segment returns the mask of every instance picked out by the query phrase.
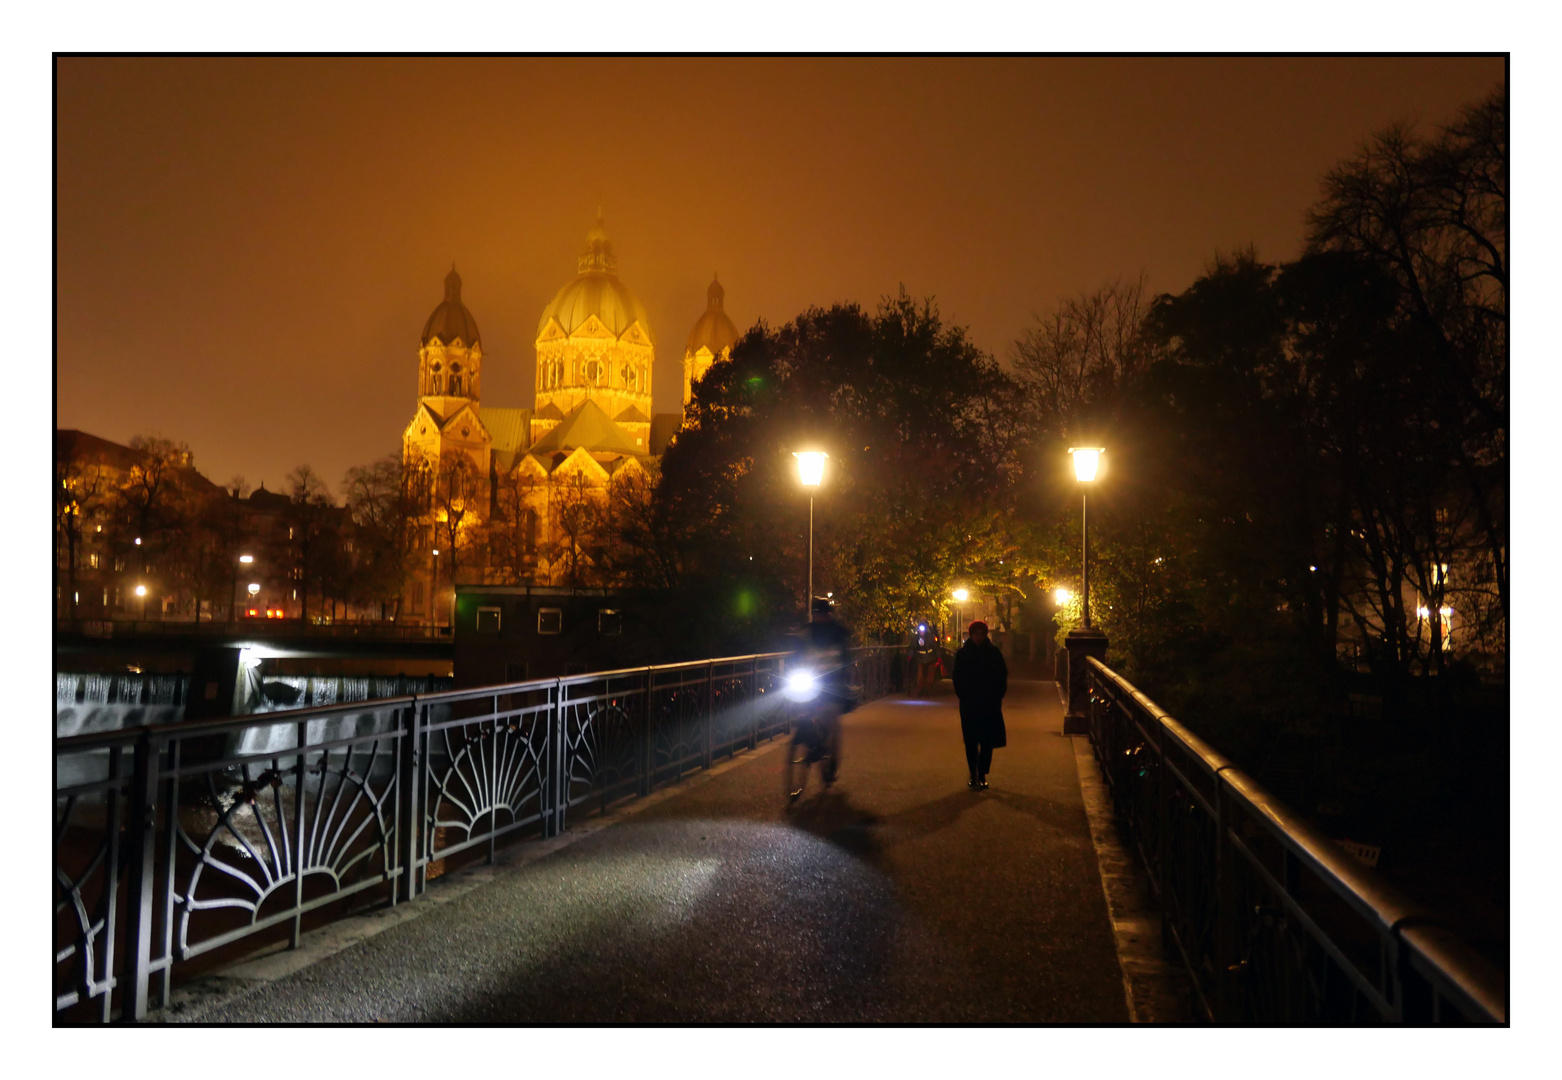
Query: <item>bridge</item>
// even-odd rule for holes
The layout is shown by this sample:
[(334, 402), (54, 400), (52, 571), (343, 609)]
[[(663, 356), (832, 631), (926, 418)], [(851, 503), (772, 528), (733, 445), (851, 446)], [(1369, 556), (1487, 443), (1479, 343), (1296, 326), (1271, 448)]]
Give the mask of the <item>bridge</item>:
[(907, 696), (898, 650), (864, 649), (855, 658), (867, 702), (845, 719), (842, 779), (788, 807), (780, 778), (790, 708), (778, 692), (787, 658), (774, 654), (599, 673), (428, 696), (81, 736), (56, 742), (55, 1005), (58, 1022), (702, 1022), (787, 1021), (902, 1022), (1506, 1022), (1506, 980), (1433, 919), (1301, 820), (1097, 659), (1086, 662), (1087, 733), (1069, 736), (1054, 683), (1015, 681), (1005, 707), (1010, 745), (997, 753), (989, 791), (968, 790), (953, 695)]

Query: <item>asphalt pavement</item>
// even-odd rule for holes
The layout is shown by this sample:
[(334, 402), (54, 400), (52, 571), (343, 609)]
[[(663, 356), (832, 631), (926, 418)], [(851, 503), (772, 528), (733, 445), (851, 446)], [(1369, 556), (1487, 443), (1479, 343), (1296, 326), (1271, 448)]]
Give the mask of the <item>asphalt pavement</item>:
[(492, 879), (427, 912), (237, 996), (183, 1007), (177, 1020), (225, 1023), (395, 1022), (454, 1023), (960, 1022), (964, 1023), (1127, 1022), (1124, 986), (1075, 763), (1053, 684), (1015, 681), (1005, 706), (1009, 746), (996, 753), (988, 791), (969, 790), (954, 699), (946, 681), (930, 701), (901, 696), (870, 703), (844, 719), (841, 779), (826, 793), (816, 783), (795, 807), (785, 803), (779, 750), (770, 749), (533, 862), (496, 869)]

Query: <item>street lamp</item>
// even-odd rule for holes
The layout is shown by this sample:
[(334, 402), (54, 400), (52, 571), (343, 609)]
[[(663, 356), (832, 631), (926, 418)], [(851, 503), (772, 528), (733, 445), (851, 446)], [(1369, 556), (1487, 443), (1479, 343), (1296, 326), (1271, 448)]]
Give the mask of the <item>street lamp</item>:
[(145, 599), (147, 592), (145, 584), (138, 584), (135, 589), (135, 594), (140, 600), (141, 621), (145, 622)]
[(956, 603), (955, 614), (955, 626), (954, 639), (957, 646), (960, 642), (961, 617), (959, 605), (963, 604), (969, 597), (969, 591), (962, 587), (952, 591), (952, 597)]
[[(1082, 625), (1087, 630), (1091, 628), (1089, 603), (1088, 552), (1088, 496), (1082, 490)], [(1083, 483), (1095, 481), (1103, 448), (1076, 447), (1068, 450), (1072, 456), (1077, 480)]]
[(809, 490), (809, 531), (808, 552), (809, 558), (808, 581), (808, 590), (805, 602), (805, 621), (812, 618), (813, 586), (813, 508), (815, 491), (821, 486), (824, 467), (828, 454), (820, 451), (793, 452), (798, 461), (800, 484)]
[(1073, 596), (1072, 591), (1065, 587), (1059, 587), (1054, 590), (1054, 597), (1055, 605), (1060, 608), (1065, 606), (1072, 600)]
[[(1088, 496), (1082, 488), (1082, 622), (1066, 634), (1065, 645), (1068, 655), (1067, 694), (1067, 714), (1064, 719), (1064, 734), (1088, 734), (1090, 729), (1087, 669), (1089, 658), (1105, 661), (1108, 642), (1104, 634), (1092, 627), (1090, 617), (1088, 563)], [(1104, 447), (1070, 447), (1069, 452), (1073, 461), (1076, 479), (1083, 485), (1096, 480)], [(1056, 595), (1061, 606), (1066, 591), (1060, 589)]]
[[(229, 623), (235, 621), (237, 604), (236, 600), (237, 580), (238, 575), (236, 566), (233, 570), (232, 583), (230, 591)], [(238, 558), (238, 564), (248, 566), (254, 562), (254, 557), (249, 554), (241, 554)], [(258, 587), (252, 587), (250, 593), (252, 598)]]
[(431, 629), (436, 625), (435, 604), (437, 593), (437, 581), (439, 548), (432, 548), (430, 584), (428, 594), (428, 624)]

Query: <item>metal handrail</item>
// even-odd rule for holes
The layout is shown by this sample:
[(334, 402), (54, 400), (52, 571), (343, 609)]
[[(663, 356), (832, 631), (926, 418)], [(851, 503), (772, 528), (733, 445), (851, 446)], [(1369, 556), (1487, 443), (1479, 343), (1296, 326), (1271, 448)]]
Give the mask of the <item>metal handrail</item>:
[[(1090, 738), (1118, 808), (1129, 826), (1206, 1015), (1225, 1022), (1339, 1019), (1346, 1006), (1354, 1016), (1365, 1000), (1382, 1020), (1506, 1023), (1506, 977), (1434, 918), (1186, 728), (1099, 659), (1089, 658)], [(1302, 885), (1305, 872), (1378, 940), (1377, 964), (1351, 959), (1361, 942), (1340, 940), (1323, 927), (1317, 899)], [(1258, 966), (1288, 974), (1302, 987), (1255, 985)], [(1280, 863), (1271, 866), (1256, 852), (1264, 839), (1278, 846)], [(1251, 961), (1272, 949), (1282, 961), (1259, 966)], [(1168, 751), (1191, 761), (1198, 776), (1188, 775)], [(1188, 826), (1188, 809), (1203, 811), (1203, 825)], [(1205, 843), (1213, 825), (1213, 850)]]
[[(775, 688), (789, 654), (769, 653), (642, 667), (236, 717), (154, 724), (55, 739), (55, 1011), (92, 1006), (97, 1020), (143, 1019), (156, 1000), (167, 1006), (174, 971), (185, 962), (277, 926), (289, 926), (289, 944), (298, 947), (305, 914), (340, 916), (347, 900), (378, 889), (390, 905), (418, 897), (446, 859), (467, 851), (493, 859), (499, 842), (557, 835), (571, 817), (633, 798), (786, 731), (789, 717)], [(878, 691), (893, 688), (900, 649), (870, 646), (852, 652)], [(571, 698), (565, 690), (594, 683), (601, 690)], [(680, 670), (692, 677), (664, 683), (657, 676)]]

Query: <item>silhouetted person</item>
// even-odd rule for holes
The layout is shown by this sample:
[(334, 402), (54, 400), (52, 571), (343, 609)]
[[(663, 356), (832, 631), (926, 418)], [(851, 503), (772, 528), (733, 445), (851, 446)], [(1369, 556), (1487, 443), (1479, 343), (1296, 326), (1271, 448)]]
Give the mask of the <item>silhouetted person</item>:
[(973, 788), (987, 789), (993, 750), (1006, 746), (1006, 732), (1001, 706), (1007, 687), (1007, 667), (1001, 652), (989, 639), (987, 626), (982, 620), (970, 623), (968, 638), (956, 653), (952, 680), (960, 705), (961, 726), (970, 776), (968, 784)]

